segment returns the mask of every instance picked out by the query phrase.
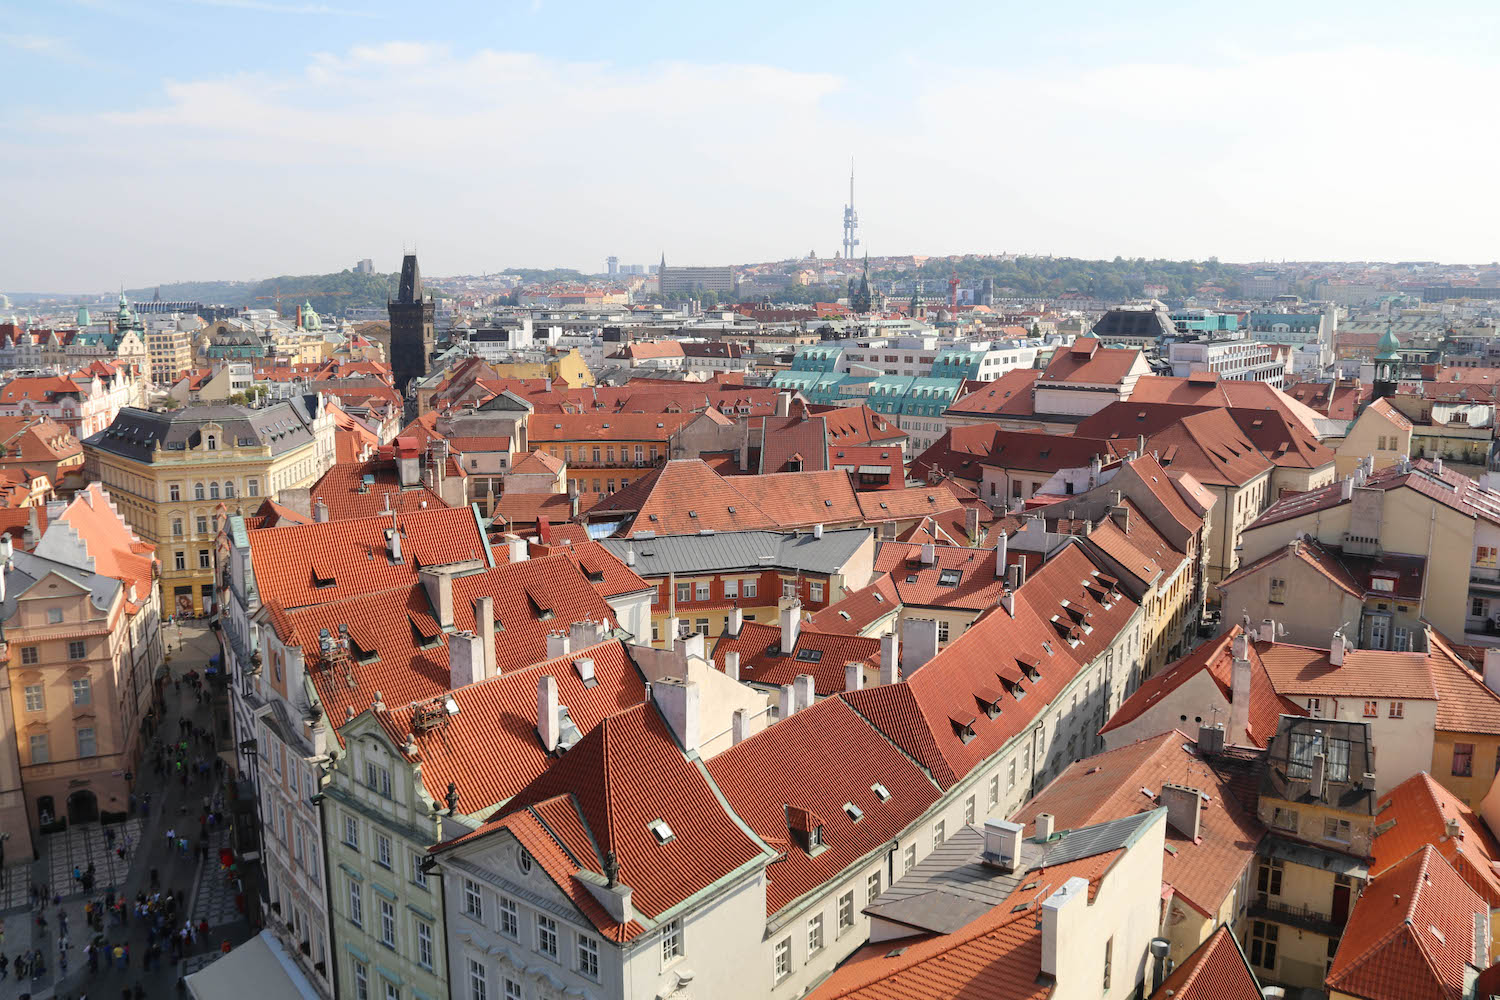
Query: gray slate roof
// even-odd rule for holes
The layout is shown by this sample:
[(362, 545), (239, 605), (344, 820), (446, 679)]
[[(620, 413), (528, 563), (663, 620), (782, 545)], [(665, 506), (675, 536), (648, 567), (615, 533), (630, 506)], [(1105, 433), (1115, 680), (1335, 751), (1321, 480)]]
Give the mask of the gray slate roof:
[(0, 602), (0, 627), (12, 619), (17, 611), (17, 600), (39, 581), (54, 573), (84, 590), (89, 590), (93, 606), (101, 611), (109, 609), (122, 585), (120, 580), (38, 556), (18, 548), (13, 551), (11, 570), (6, 575), (4, 600)]
[(202, 425), (212, 421), (222, 425), (227, 441), (247, 446), (269, 446), (273, 457), (313, 443), (312, 425), (318, 413), (318, 395), (302, 395), (260, 408), (224, 404), (192, 407), (162, 412), (129, 407), (122, 408), (110, 426), (87, 439), (85, 443), (94, 448), (143, 463), (151, 463), (158, 441), (164, 451), (181, 451), (200, 445)]
[(823, 573), (838, 572), (863, 543), (872, 537), (872, 530), (865, 528), (826, 530), (820, 540), (809, 534), (796, 535), (772, 531), (739, 531), (638, 539), (602, 539), (602, 544), (614, 555), (630, 565), (629, 552), (634, 551), (633, 570), (642, 577), (660, 577), (672, 573), (685, 574), (748, 570), (776, 569)]

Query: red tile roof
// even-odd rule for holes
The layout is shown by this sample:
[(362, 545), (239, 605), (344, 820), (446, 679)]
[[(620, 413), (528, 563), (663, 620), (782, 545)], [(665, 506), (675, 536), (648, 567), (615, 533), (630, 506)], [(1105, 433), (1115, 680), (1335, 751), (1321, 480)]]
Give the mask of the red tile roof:
[[(1403, 472), (1399, 465), (1377, 470), (1365, 480), (1362, 488), (1386, 491), (1403, 488), (1410, 488), (1442, 505), (1466, 515), (1500, 524), (1500, 493), (1480, 487), (1476, 481), (1446, 465), (1440, 475), (1429, 460), (1421, 459), (1412, 461), (1410, 471)], [(1336, 482), (1328, 486), (1281, 499), (1260, 515), (1248, 528), (1256, 528), (1333, 508), (1349, 502), (1341, 497), (1342, 483)]]
[[(140, 538), (119, 513), (109, 495), (99, 483), (90, 483), (80, 490), (58, 518), (58, 522), (69, 525), (85, 545), (88, 556), (94, 560), (94, 571), (98, 574), (120, 580), (126, 588), (134, 587), (137, 603), (146, 601), (155, 582), (154, 570), (159, 567), (155, 557), (156, 547)], [(44, 508), (38, 511), (39, 525), (46, 525)], [(29, 509), (21, 508), (22, 514), (29, 514)]]
[(1174, 403), (1276, 410), (1315, 433), (1321, 413), (1301, 403), (1267, 383), (1235, 380), (1207, 380), (1191, 378), (1146, 375), (1138, 379), (1130, 397), (1131, 403)]
[[(1371, 852), (1374, 858), (1369, 874), (1377, 877), (1426, 845), (1435, 847), (1470, 887), (1492, 907), (1500, 907), (1500, 871), (1495, 867), (1500, 860), (1500, 845), (1477, 815), (1460, 799), (1425, 772), (1419, 772), (1401, 783), (1379, 799), (1377, 810), (1380, 822)], [(1448, 835), (1448, 823), (1457, 822), (1457, 836)]]
[[(553, 537), (553, 542), (530, 546), (533, 558), (556, 554), (567, 558), (579, 567), (591, 584), (602, 596), (607, 598), (657, 589), (654, 585), (643, 579), (600, 543), (586, 538), (575, 540), (560, 538), (558, 532), (551, 531), (549, 526), (549, 536)], [(581, 529), (579, 525), (568, 526)]]
[[(915, 764), (839, 699), (824, 699), (710, 759), (707, 770), (737, 815), (763, 840), (781, 850), (784, 857), (768, 869), (767, 915), (775, 914), (810, 891), (820, 888), (850, 865), (884, 848), (937, 800), (941, 791)], [(787, 807), (804, 810), (821, 820), (823, 850), (812, 856), (789, 834)], [(874, 789), (877, 782), (890, 792), (883, 802)], [(846, 802), (861, 813), (857, 821), (845, 810)], [(857, 768), (836, 766), (836, 761), (859, 761)]]
[[(876, 573), (889, 573), (894, 588), (902, 604), (909, 607), (934, 607), (978, 611), (994, 607), (1006, 586), (1003, 574), (997, 573), (996, 550), (942, 545), (933, 547), (934, 561), (930, 564), (921, 563), (922, 545), (893, 542), (885, 542), (880, 545), (875, 562)], [(949, 584), (942, 582), (956, 576), (956, 582)], [(1018, 561), (1012, 556), (1010, 563)]]
[(565, 494), (505, 492), (495, 498), (495, 504), (491, 514), (494, 521), (509, 530), (528, 530), (545, 520), (551, 523), (561, 523), (570, 520), (573, 514), (572, 499)]
[(1228, 925), (1221, 925), (1215, 932), (1176, 967), (1171, 974), (1151, 996), (1152, 1000), (1263, 1000), (1263, 994), (1256, 978)]
[(1028, 417), (1034, 414), (1033, 389), (1042, 371), (1036, 369), (1011, 369), (987, 385), (955, 400), (948, 409), (948, 413), (981, 416), (1003, 416)]
[(1145, 367), (1141, 350), (1133, 348), (1103, 348), (1095, 337), (1077, 338), (1070, 347), (1057, 349), (1037, 384), (1042, 386), (1063, 383), (1102, 384), (1119, 384), (1138, 364)]
[(1271, 643), (1257, 641), (1252, 644), (1253, 654), (1261, 660), (1278, 692), (1289, 697), (1321, 696), (1418, 700), (1435, 700), (1438, 695), (1427, 660), (1434, 654), (1351, 649), (1346, 652), (1341, 667), (1330, 663), (1328, 650), (1277, 642)]
[[(311, 502), (315, 505), (319, 499), (328, 507), (330, 521), (373, 517), (392, 510), (409, 511), (444, 508), (448, 506), (439, 495), (421, 484), (405, 488), (401, 486), (394, 459), (375, 458), (362, 462), (339, 463), (331, 467), (309, 490)], [(369, 485), (365, 483), (365, 476), (372, 477)]]
[(511, 449), (511, 438), (507, 436), (455, 436), (448, 439), (451, 448), (460, 453), (485, 453), (500, 452), (509, 453)]
[(1196, 844), (1168, 823), (1162, 880), (1183, 900), (1204, 915), (1212, 917), (1233, 890), (1265, 832), (1264, 827), (1229, 794), (1227, 786), (1206, 767), (1189, 740), (1179, 732), (1171, 731), (1075, 762), (1011, 817), (1016, 822), (1031, 827), (1040, 813), (1052, 813), (1057, 830), (1077, 829), (1159, 808), (1161, 783), (1182, 784), (1207, 795), (1200, 811), (1200, 836)]
[[(644, 702), (645, 682), (622, 641), (612, 640), (519, 670), (435, 695), (431, 701), (392, 706), (377, 716), (399, 749), (411, 735), (416, 752), (402, 755), (421, 766), (421, 781), (434, 802), (442, 802), (450, 780), (460, 792), (461, 811), (470, 815), (501, 805), (554, 763), (537, 733), (537, 689), (542, 675), (556, 678), (559, 704), (567, 707), (570, 719), (585, 735), (607, 717)], [(451, 696), (460, 709), (456, 715), (444, 715), (436, 728), (413, 727), (417, 709)], [(593, 661), (593, 684), (587, 686), (574, 663), (582, 657)]]
[[(614, 854), (619, 866), (619, 881), (632, 889), (631, 906), (647, 917), (656, 919), (705, 888), (737, 872), (748, 872), (768, 858), (764, 847), (748, 836), (720, 802), (702, 772), (686, 759), (653, 705), (648, 702), (604, 719), (510, 801), (503, 814), (475, 832), (435, 849), (439, 851), (506, 829), (519, 838), (553, 882), (607, 938), (627, 942), (644, 931), (638, 920), (622, 925), (612, 919), (575, 876), (585, 870), (602, 875), (607, 854)], [(662, 844), (648, 825), (660, 819), (671, 829), (672, 837)]]
[(1500, 735), (1500, 697), (1485, 684), (1482, 676), (1469, 666), (1434, 629), (1428, 628), (1429, 654), (1426, 661), (1438, 698), (1435, 728), (1443, 732)]
[(807, 624), (818, 631), (855, 635), (879, 619), (896, 613), (901, 608), (899, 595), (890, 574), (882, 574), (861, 590), (849, 592), (830, 605), (812, 615)]
[(1370, 881), (1351, 912), (1326, 983), (1329, 989), (1371, 1000), (1458, 1000), (1465, 995), (1465, 966), (1475, 961), (1475, 916), (1487, 914), (1487, 905), (1469, 888), (1437, 850), (1429, 844)]
[(723, 669), (727, 652), (738, 652), (741, 658), (739, 676), (743, 682), (778, 686), (792, 683), (799, 674), (813, 675), (816, 694), (822, 698), (844, 691), (846, 680), (845, 668), (849, 662), (859, 662), (867, 669), (879, 669), (880, 659), (880, 639), (847, 634), (817, 632), (805, 623), (799, 628), (797, 643), (792, 651), (780, 649), (781, 631), (779, 626), (746, 621), (737, 635), (724, 634), (716, 641), (711, 656), (717, 668)]
[[(1362, 406), (1370, 402), (1373, 392), (1373, 385), (1362, 385), (1359, 380), (1334, 382), (1293, 382), (1285, 386), (1283, 390), (1287, 395), (1320, 414), (1336, 420), (1353, 420), (1358, 414)], [(1333, 398), (1330, 407), (1330, 394)]]
[(633, 536), (652, 531), (658, 535), (693, 534), (705, 529), (726, 531), (777, 527), (776, 522), (704, 463), (696, 460), (672, 460), (640, 477), (624, 488), (604, 498), (588, 512), (590, 521), (635, 515), (626, 534)]
[(733, 477), (732, 487), (762, 511), (774, 525), (785, 528), (802, 527), (818, 523), (839, 523), (860, 521), (860, 509), (849, 475), (841, 471), (822, 471)]
[(851, 446), (872, 446), (887, 445), (900, 446), (909, 436), (887, 417), (872, 410), (864, 403), (856, 406), (819, 408), (816, 412), (823, 418), (827, 429), (827, 439), (830, 447)]
[(1205, 484), (1241, 486), (1270, 470), (1274, 464), (1247, 438), (1226, 409), (1212, 409), (1189, 415), (1148, 437), (1148, 448), (1157, 455), (1161, 464), (1172, 471), (1187, 471), (1198, 481)]
[(859, 515), (865, 523), (900, 520), (931, 515), (962, 509), (962, 502), (943, 482), (933, 485), (912, 486), (899, 489), (887, 489), (859, 492), (856, 497)]
[(684, 425), (696, 419), (697, 413), (611, 413), (603, 414), (533, 413), (527, 421), (531, 444), (586, 442), (665, 442)]

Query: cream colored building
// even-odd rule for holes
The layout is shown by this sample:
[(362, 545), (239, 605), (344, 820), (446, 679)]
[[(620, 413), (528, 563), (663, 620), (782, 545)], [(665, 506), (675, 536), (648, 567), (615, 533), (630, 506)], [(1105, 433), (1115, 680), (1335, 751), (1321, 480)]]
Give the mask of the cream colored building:
[(145, 336), (150, 379), (160, 385), (169, 385), (185, 370), (192, 367), (194, 358), (192, 332), (187, 323), (174, 321), (148, 331)]
[(1410, 420), (1382, 398), (1367, 406), (1351, 424), (1345, 438), (1335, 449), (1335, 479), (1347, 478), (1367, 457), (1373, 458), (1373, 472), (1398, 464), (1411, 453), (1413, 426)]
[(168, 413), (124, 408), (109, 428), (85, 441), (87, 475), (108, 487), (128, 523), (146, 540), (156, 545), (161, 563), (162, 604), (171, 615), (210, 611), (214, 603), (214, 540), (229, 514), (251, 510), (280, 490), (311, 486), (335, 463), (334, 420), (320, 396), (304, 396), (259, 409), (225, 405), (193, 407)]

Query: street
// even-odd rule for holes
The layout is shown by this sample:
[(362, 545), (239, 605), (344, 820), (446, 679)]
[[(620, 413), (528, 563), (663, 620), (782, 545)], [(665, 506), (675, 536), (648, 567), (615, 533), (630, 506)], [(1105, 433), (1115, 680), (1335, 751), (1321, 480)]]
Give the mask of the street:
[[(40, 838), (41, 859), (6, 867), (0, 895), (0, 949), (4, 964), (0, 1000), (57, 998), (176, 997), (178, 980), (218, 957), (223, 943), (238, 945), (253, 933), (236, 905), (236, 888), (220, 867), (219, 850), (228, 844), (227, 818), (212, 827), (204, 823), (206, 798), (212, 806), (224, 782), (211, 741), (193, 735), (213, 728), (207, 685), (201, 699), (183, 675), (195, 670), (200, 676), (218, 647), (212, 631), (195, 623), (163, 627), (163, 640), (171, 649), (171, 678), (164, 691), (166, 715), (156, 735), (165, 767), (159, 776), (150, 744), (138, 766), (131, 816), (125, 823), (79, 825)], [(85, 948), (92, 941), (102, 942), (97, 972), (91, 972)], [(126, 900), (123, 917), (104, 910), (109, 898)], [(189, 924), (196, 939), (183, 946), (181, 960), (173, 954)], [(137, 915), (138, 900), (153, 900), (157, 914)], [(93, 892), (84, 891), (84, 880), (92, 865)], [(33, 905), (33, 889), (43, 889), (42, 906)], [(18, 959), (34, 967), (23, 976), (18, 975)], [(25, 962), (29, 953), (40, 952), (43, 962)], [(89, 908), (96, 909), (95, 929), (89, 929)], [(117, 945), (128, 948), (128, 958), (112, 953)], [(146, 968), (148, 953), (159, 958)]]

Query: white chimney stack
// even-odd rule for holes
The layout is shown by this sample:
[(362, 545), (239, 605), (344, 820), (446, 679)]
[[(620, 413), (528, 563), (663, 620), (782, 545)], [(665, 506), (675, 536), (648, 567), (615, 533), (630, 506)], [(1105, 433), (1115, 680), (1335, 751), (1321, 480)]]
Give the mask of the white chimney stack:
[(483, 679), (484, 659), (480, 639), (471, 631), (456, 631), (448, 636), (448, 643), (450, 678), (450, 688), (461, 688)]
[(1229, 728), (1225, 738), (1241, 745), (1248, 745), (1249, 741), (1246, 731), (1249, 723), (1249, 708), (1251, 696), (1251, 664), (1247, 648), (1244, 655), (1236, 655), (1232, 661)]
[(813, 675), (801, 674), (794, 679), (793, 685), (796, 705), (796, 710), (800, 711), (811, 707), (815, 700), (815, 687)]
[(665, 720), (685, 753), (690, 753), (698, 750), (701, 736), (700, 717), (700, 690), (698, 685), (682, 678), (668, 677), (656, 681), (652, 686), (652, 695)]
[(881, 636), (881, 660), (880, 683), (886, 685), (897, 683), (899, 679), (899, 636), (893, 631)]
[(1336, 629), (1333, 634), (1329, 652), (1329, 663), (1334, 666), (1343, 666), (1347, 649), (1347, 643), (1341, 631)]
[(742, 707), (733, 711), (731, 718), (731, 737), (732, 745), (736, 745), (747, 737), (748, 731), (748, 711)]
[(936, 655), (937, 647), (938, 624), (936, 620), (908, 618), (902, 622), (901, 664), (903, 676), (909, 678)]
[(922, 543), (920, 550), (920, 560), (923, 565), (932, 565), (935, 561), (935, 543)]
[(1274, 620), (1268, 618), (1262, 620), (1260, 627), (1259, 634), (1260, 641), (1270, 643), (1276, 642), (1276, 630)]
[(790, 717), (796, 710), (794, 686), (790, 683), (781, 685), (778, 694), (778, 720), (784, 720)]
[(737, 651), (730, 651), (725, 654), (724, 667), (724, 673), (731, 678), (737, 681), (740, 679), (740, 653)]
[(1198, 843), (1201, 832), (1201, 814), (1202, 800), (1198, 789), (1188, 786), (1168, 782), (1162, 784), (1160, 794), (1161, 803), (1167, 809), (1166, 822), (1188, 840)]
[(861, 663), (857, 661), (846, 662), (845, 673), (845, 691), (857, 691), (863, 689), (863, 668)]
[(549, 674), (543, 674), (539, 682), (537, 701), (537, 730), (546, 751), (550, 753), (557, 749), (560, 737), (560, 712), (556, 678)]
[(568, 655), (571, 650), (569, 634), (565, 631), (560, 631), (549, 632), (546, 637), (547, 647), (547, 659), (553, 659)]
[(1055, 817), (1049, 813), (1039, 813), (1034, 821), (1034, 837), (1039, 840), (1045, 842), (1051, 837), (1054, 831)]
[(743, 612), (741, 608), (735, 607), (729, 612), (727, 624), (726, 634), (733, 637), (739, 635), (743, 626)]
[(999, 603), (1002, 608), (1010, 617), (1014, 618), (1015, 614), (1014, 606), (1015, 604), (1015, 598), (1014, 591), (1008, 587), (1002, 591), (999, 599)]
[(1483, 675), (1486, 686), (1496, 693), (1500, 693), (1500, 649), (1490, 648), (1485, 651), (1483, 666)]
[(510, 563), (517, 563), (527, 561), (529, 557), (529, 548), (524, 538), (508, 532), (504, 537), (508, 550)]
[(1347, 477), (1340, 481), (1340, 497), (1342, 501), (1348, 501), (1352, 499), (1352, 494), (1354, 483), (1353, 478)]
[(801, 602), (793, 598), (780, 608), (780, 647), (783, 655), (789, 654), (796, 646), (800, 634), (801, 618)]
[(824, 532), (824, 525), (821, 523), (815, 523), (813, 530), (813, 537), (816, 539), (822, 539)]
[(326, 523), (329, 519), (329, 508), (320, 496), (316, 501), (313, 511), (314, 519), (315, 523)]
[(1059, 975), (1062, 955), (1069, 945), (1077, 941), (1076, 927), (1087, 905), (1088, 880), (1077, 876), (1069, 878), (1041, 904), (1042, 935), (1041, 972), (1056, 979)]
[(1020, 824), (998, 819), (986, 819), (983, 824), (984, 840), (983, 860), (987, 863), (996, 866), (1007, 872), (1013, 872), (1019, 864), (1020, 847), (1024, 827)]
[(1008, 539), (1004, 531), (997, 528), (998, 537), (995, 548), (995, 574), (997, 579), (1004, 579), (1006, 571), (1008, 552)]
[(487, 594), (476, 599), (473, 604), (475, 623), (475, 633), (481, 643), (484, 669), (483, 678), (487, 679), (499, 675), (495, 642), (495, 622), (493, 610), (493, 598)]

